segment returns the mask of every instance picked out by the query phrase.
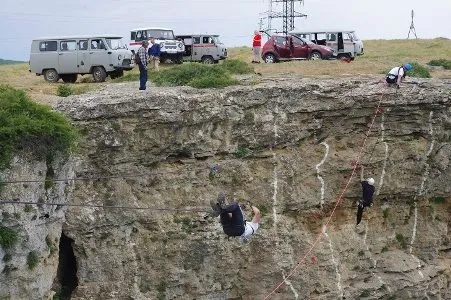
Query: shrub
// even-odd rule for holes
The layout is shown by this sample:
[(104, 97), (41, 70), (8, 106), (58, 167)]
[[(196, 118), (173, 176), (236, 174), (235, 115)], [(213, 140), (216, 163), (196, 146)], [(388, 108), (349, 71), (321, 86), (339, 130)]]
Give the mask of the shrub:
[(438, 196), (440, 197), (436, 197), (432, 199), (432, 202), (436, 204), (442, 204), (446, 203), (446, 198), (444, 197)]
[(57, 95), (61, 97), (66, 97), (72, 94), (73, 93), (72, 89), (69, 85), (63, 84), (64, 85), (59, 85), (57, 89)]
[(235, 84), (238, 82), (233, 79), (228, 71), (224, 68), (218, 65), (206, 65), (195, 63), (183, 63), (185, 64), (174, 66), (174, 67), (162, 70), (160, 72), (152, 71), (149, 72), (149, 79), (159, 86), (182, 86), (186, 85), (198, 88), (203, 88), (222, 87)]
[(431, 76), (427, 68), (420, 64), (416, 62), (413, 62), (412, 64), (411, 62), (412, 68), (411, 70), (407, 72), (407, 76), (408, 75), (412, 77), (423, 78), (431, 78)]
[(0, 227), (0, 246), (5, 249), (7, 248), (11, 248), (18, 240), (18, 234), (15, 230), (5, 227)]
[(40, 260), (38, 253), (35, 251), (31, 251), (27, 256), (27, 264), (29, 268), (30, 269), (32, 270), (33, 269), (39, 264)]
[(406, 249), (407, 247), (407, 242), (405, 238), (402, 234), (396, 234), (396, 239), (400, 245), (402, 249)]
[(238, 146), (237, 150), (236, 150), (235, 154), (237, 158), (242, 158), (246, 156), (250, 153), (250, 150), (247, 148), (242, 146)]
[(443, 59), (440, 59), (436, 60), (432, 60), (428, 63), (427, 64), (431, 66), (441, 66), (448, 70), (451, 69), (451, 60)]
[(220, 66), (220, 67), (224, 69), (232, 74), (245, 74), (252, 73), (255, 71), (254, 70), (249, 64), (244, 61), (236, 59), (226, 59), (228, 60), (224, 60)]
[(57, 152), (61, 152), (66, 153), (73, 147), (77, 138), (77, 133), (75, 129), (64, 115), (54, 111), (48, 106), (36, 103), (30, 100), (25, 92), (5, 85), (0, 85), (0, 150), (0, 170), (8, 167), (12, 154), (19, 149), (25, 148), (30, 150), (40, 157), (51, 158)]
[(57, 248), (56, 247), (53, 243), (50, 236), (48, 235), (47, 235), (45, 240), (50, 253), (50, 255), (51, 255), (56, 252)]

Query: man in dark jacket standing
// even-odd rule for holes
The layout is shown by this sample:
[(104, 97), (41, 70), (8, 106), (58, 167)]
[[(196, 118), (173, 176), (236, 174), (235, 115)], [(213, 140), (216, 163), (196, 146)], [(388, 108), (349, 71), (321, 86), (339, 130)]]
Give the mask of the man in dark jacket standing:
[(160, 59), (161, 49), (159, 44), (155, 42), (154, 38), (151, 38), (150, 42), (152, 43), (152, 46), (149, 48), (148, 53), (153, 68), (157, 71), (159, 71), (159, 67)]
[(139, 90), (146, 90), (147, 76), (147, 65), (148, 57), (147, 53), (148, 41), (142, 41), (142, 46), (138, 49), (136, 58), (140, 73), (140, 85)]
[(364, 180), (363, 173), (363, 166), (361, 167), (360, 182), (362, 186), (363, 198), (363, 199), (358, 202), (357, 217), (357, 222), (356, 227), (361, 221), (362, 217), (364, 208), (367, 207), (371, 207), (373, 204), (373, 196), (375, 189), (374, 184), (375, 182), (373, 178), (369, 178), (366, 180)]

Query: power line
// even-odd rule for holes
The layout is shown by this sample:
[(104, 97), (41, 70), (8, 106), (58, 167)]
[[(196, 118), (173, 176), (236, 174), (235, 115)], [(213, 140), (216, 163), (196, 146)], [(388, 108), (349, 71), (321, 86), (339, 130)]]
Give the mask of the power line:
[(191, 209), (185, 208), (177, 209), (179, 208), (166, 208), (145, 207), (123, 206), (106, 205), (86, 204), (74, 204), (66, 203), (44, 202), (23, 201), (7, 200), (0, 201), (0, 205), (9, 204), (32, 205), (43, 205), (56, 206), (79, 207), (97, 208), (112, 209), (117, 209), (138, 210), (161, 211), (189, 212), (211, 212), (211, 209), (201, 208), (196, 207)]

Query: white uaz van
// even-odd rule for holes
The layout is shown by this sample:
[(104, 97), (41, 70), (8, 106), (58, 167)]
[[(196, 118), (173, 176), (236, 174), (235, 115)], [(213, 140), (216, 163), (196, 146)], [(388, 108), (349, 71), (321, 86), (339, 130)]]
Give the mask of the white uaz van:
[(163, 63), (169, 59), (175, 63), (182, 63), (185, 50), (184, 44), (180, 41), (176, 40), (172, 29), (162, 28), (149, 27), (147, 28), (142, 28), (131, 30), (131, 40), (129, 46), (130, 50), (136, 52), (141, 46), (143, 41), (149, 41), (149, 44), (151, 44), (149, 39), (154, 38), (156, 43), (160, 45), (160, 62)]
[(198, 61), (207, 64), (218, 63), (218, 61), (227, 58), (227, 50), (224, 44), (219, 40), (219, 35), (199, 34), (189, 34), (185, 35), (178, 35), (177, 38), (183, 41), (185, 47), (185, 51), (183, 57), (184, 61)]
[(110, 78), (122, 77), (124, 70), (130, 70), (134, 67), (131, 64), (132, 53), (123, 43), (120, 36), (114, 35), (96, 35), (94, 36), (54, 37), (48, 38), (39, 38), (32, 41), (30, 57), (30, 72), (40, 75), (44, 75), (45, 80), (51, 82), (57, 82), (60, 78), (65, 82), (76, 82), (78, 74), (87, 74), (91, 73), (96, 82), (103, 82), (109, 74)]
[(299, 31), (295, 30), (290, 32), (292, 34), (308, 40), (314, 43), (319, 45), (323, 45), (331, 48), (334, 52), (334, 56), (340, 59), (349, 59), (353, 60), (356, 56), (363, 55), (364, 53), (363, 41), (359, 39), (354, 30), (328, 30), (306, 31)]

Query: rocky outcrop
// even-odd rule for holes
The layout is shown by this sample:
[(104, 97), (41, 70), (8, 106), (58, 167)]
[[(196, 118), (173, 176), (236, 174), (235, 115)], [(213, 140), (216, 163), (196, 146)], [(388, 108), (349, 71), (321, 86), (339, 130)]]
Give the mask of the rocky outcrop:
[[(281, 283), (272, 299), (341, 299), (450, 298), (450, 242), (451, 176), (449, 159), (451, 151), (450, 129), (451, 91), (449, 83), (430, 80), (417, 84), (405, 84), (399, 91), (372, 83), (374, 78), (358, 80), (302, 79), (291, 78), (255, 85), (213, 90), (198, 90), (190, 88), (151, 88), (145, 92), (138, 92), (135, 84), (116, 84), (94, 93), (66, 98), (56, 108), (68, 115), (81, 130), (83, 139), (72, 161), (76, 177), (94, 177), (98, 179), (72, 182), (68, 198), (71, 204), (101, 205), (130, 208), (71, 207), (66, 210), (63, 232), (73, 240), (78, 286), (74, 291), (72, 299), (262, 299)], [(246, 244), (223, 236), (219, 222), (207, 213), (209, 201), (223, 189), (230, 199), (250, 200), (263, 211), (261, 230)], [(364, 212), (362, 224), (355, 228), (355, 204), (361, 193), (357, 175), (353, 170), (360, 152), (366, 175), (376, 179), (375, 205)], [(352, 179), (325, 231), (323, 227), (351, 174)], [(54, 224), (55, 233), (60, 230), (59, 224)], [(42, 291), (52, 287), (43, 283)], [(365, 147), (360, 149), (367, 135)], [(201, 210), (194, 212), (177, 210)]]

